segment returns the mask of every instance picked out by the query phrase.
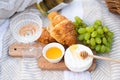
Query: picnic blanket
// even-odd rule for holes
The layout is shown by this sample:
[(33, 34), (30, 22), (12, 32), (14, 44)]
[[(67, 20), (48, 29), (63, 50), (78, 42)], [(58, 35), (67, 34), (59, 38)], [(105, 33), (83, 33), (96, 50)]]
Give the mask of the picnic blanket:
[[(97, 66), (95, 70), (96, 71), (91, 72), (91, 77), (89, 72), (80, 73), (78, 76), (78, 73), (73, 73), (65, 71), (43, 71), (38, 68), (37, 64), (37, 60), (33, 58), (22, 58), (24, 59), (18, 58), (14, 58), (9, 56), (8, 53), (8, 49), (10, 45), (11, 44), (17, 41), (13, 38), (13, 37), (9, 28), (8, 26), (8, 29), (3, 38), (2, 44), (3, 44), (2, 52), (2, 56), (0, 59), (0, 79), (3, 80), (88, 80), (92, 78), (92, 80), (120, 80), (120, 65), (119, 63), (103, 61), (101, 60), (97, 60)], [(104, 0), (81, 0), (83, 5), (83, 19), (87, 24), (91, 24), (97, 19), (98, 19), (102, 20), (103, 24), (108, 26), (111, 31), (114, 32), (114, 37), (111, 52), (108, 54), (101, 54), (99, 55), (113, 58), (120, 59), (120, 46), (119, 48), (120, 42), (120, 16), (110, 13), (106, 7)], [(33, 8), (30, 8), (24, 11), (25, 12), (31, 12), (40, 15), (39, 11)], [(80, 75), (84, 76), (82, 79)], [(79, 75), (79, 79), (78, 77)], [(69, 76), (71, 77), (68, 77)]]

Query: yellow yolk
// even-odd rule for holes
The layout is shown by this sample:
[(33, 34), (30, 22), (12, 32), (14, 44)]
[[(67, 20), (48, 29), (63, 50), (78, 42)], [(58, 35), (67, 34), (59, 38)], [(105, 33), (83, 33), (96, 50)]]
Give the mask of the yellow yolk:
[(53, 47), (49, 48), (46, 52), (46, 57), (50, 59), (56, 59), (62, 56), (62, 52), (59, 48), (55, 47)]

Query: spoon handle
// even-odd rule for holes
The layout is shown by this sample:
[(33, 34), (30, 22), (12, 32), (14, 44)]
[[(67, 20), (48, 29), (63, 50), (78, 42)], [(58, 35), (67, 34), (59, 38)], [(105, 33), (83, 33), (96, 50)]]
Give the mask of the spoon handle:
[(104, 57), (93, 55), (88, 55), (91, 57), (98, 59), (109, 61), (116, 62), (120, 63), (120, 60), (116, 59), (115, 59)]

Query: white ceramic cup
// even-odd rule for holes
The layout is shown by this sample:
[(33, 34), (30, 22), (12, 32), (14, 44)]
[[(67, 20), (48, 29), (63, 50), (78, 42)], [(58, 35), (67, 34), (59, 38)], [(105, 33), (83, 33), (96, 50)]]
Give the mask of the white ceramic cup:
[[(42, 51), (43, 55), (43, 56), (47, 61), (52, 63), (56, 63), (60, 62), (64, 55), (65, 50), (64, 46), (59, 43), (52, 42), (54, 43), (50, 43), (45, 46)], [(54, 59), (50, 59), (46, 57), (46, 51), (50, 48), (52, 47), (57, 47), (58, 48), (62, 51), (62, 55), (58, 58)]]

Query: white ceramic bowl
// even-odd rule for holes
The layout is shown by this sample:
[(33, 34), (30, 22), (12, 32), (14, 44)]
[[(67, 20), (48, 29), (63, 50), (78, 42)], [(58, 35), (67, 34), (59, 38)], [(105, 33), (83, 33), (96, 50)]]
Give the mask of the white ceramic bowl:
[[(65, 50), (64, 46), (59, 43), (57, 43), (53, 42), (55, 43), (50, 43), (45, 46), (42, 51), (44, 57), (47, 61), (52, 63), (56, 63), (60, 62), (64, 55)], [(62, 52), (62, 53), (61, 57), (60, 57), (56, 59), (50, 59), (46, 57), (46, 51), (50, 48), (52, 47), (56, 47), (59, 48)]]
[[(12, 34), (17, 41), (20, 42), (25, 43), (29, 43), (33, 42), (39, 38), (42, 32), (42, 23), (40, 23), (34, 20), (26, 19), (24, 20), (22, 20), (15, 24), (12, 24), (13, 27), (11, 29)], [(31, 28), (31, 32), (29, 29), (30, 28), (26, 29), (26, 32), (27, 32), (28, 29), (29, 32), (28, 37), (27, 35), (25, 36), (20, 35), (19, 30), (20, 32), (20, 29), (24, 26), (29, 24), (31, 24), (35, 26), (36, 30), (35, 33)], [(33, 32), (33, 34), (30, 33)], [(31, 26), (30, 25), (30, 27), (31, 27)], [(26, 33), (26, 34), (27, 34), (27, 33)]]
[[(73, 45), (68, 48), (67, 49), (65, 53), (64, 59), (65, 61), (65, 65), (72, 71), (76, 72), (80, 72), (88, 70), (91, 65), (92, 65), (93, 59), (94, 58), (88, 57), (87, 58), (83, 60), (79, 55), (81, 51), (85, 51), (89, 54), (93, 54), (90, 48), (86, 46), (80, 44), (76, 44), (74, 45)], [(74, 51), (71, 51), (70, 47), (74, 47), (72, 46), (78, 46), (72, 49), (74, 49)]]

